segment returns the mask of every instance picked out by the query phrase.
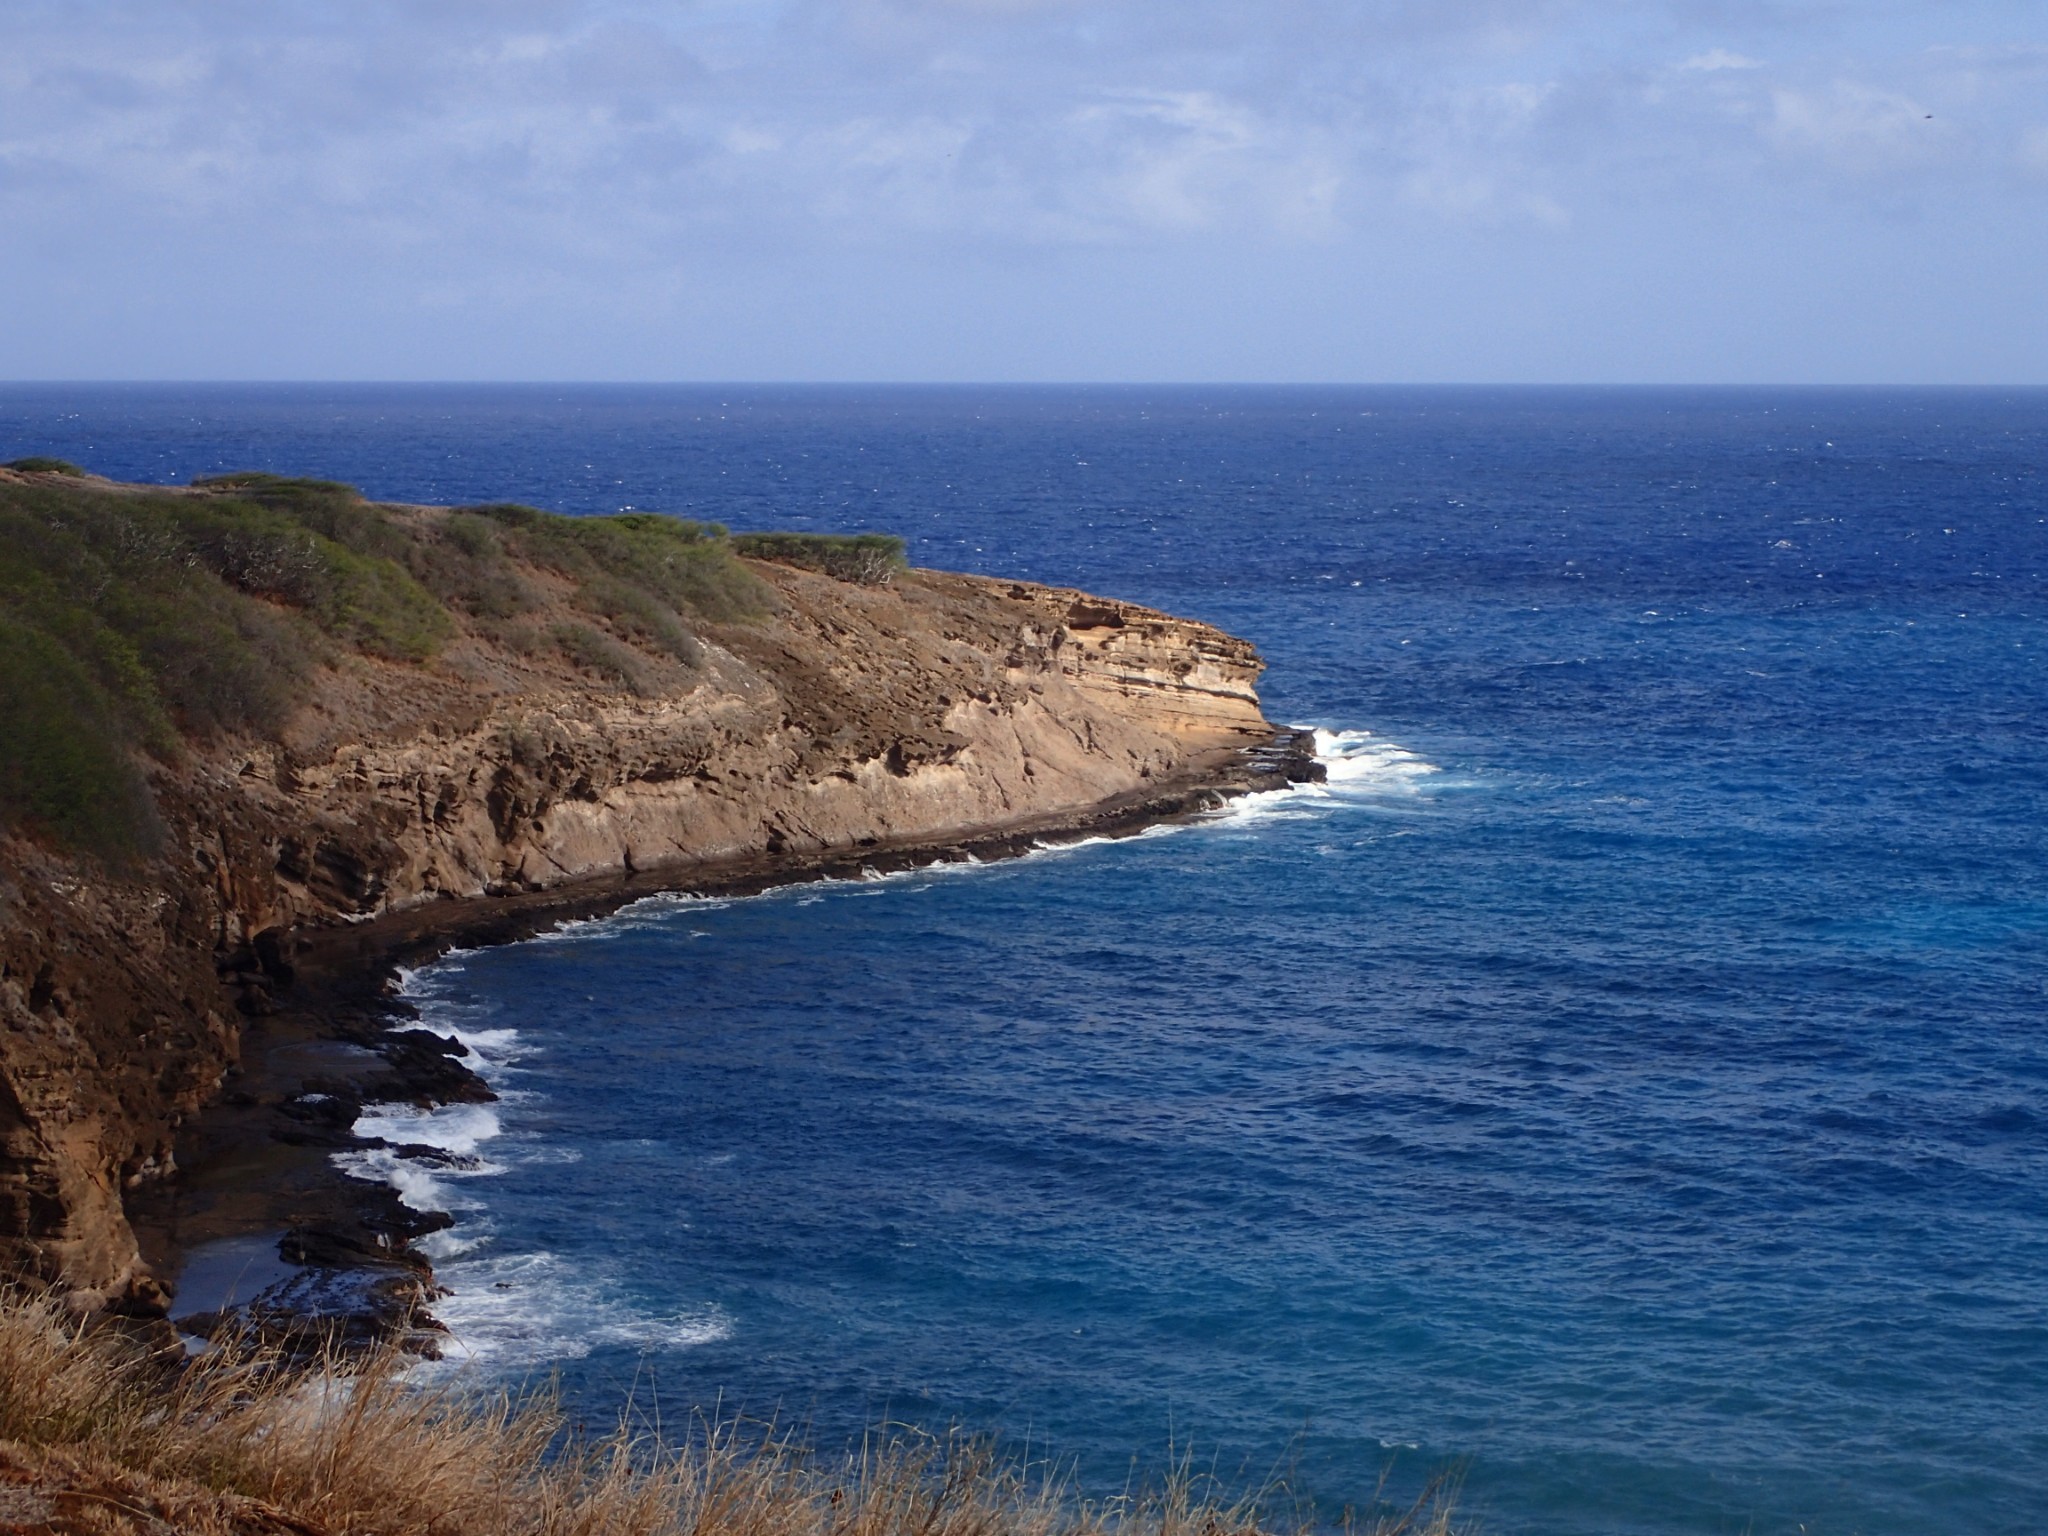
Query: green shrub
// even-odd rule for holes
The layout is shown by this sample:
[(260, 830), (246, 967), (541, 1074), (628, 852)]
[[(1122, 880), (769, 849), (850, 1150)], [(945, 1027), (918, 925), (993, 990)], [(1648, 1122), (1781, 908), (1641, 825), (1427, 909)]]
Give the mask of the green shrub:
[(602, 574), (579, 585), (576, 601), (579, 607), (605, 620), (614, 633), (643, 649), (664, 653), (692, 668), (700, 662), (703, 650), (694, 637), (685, 629), (678, 616), (643, 587)]
[(239, 589), (304, 609), (331, 635), (364, 650), (393, 659), (419, 661), (434, 656), (454, 631), (443, 605), (398, 560), (410, 554), (412, 539), (381, 509), (361, 502), (352, 488), (333, 482), (242, 473), (194, 482), (216, 496), (178, 499), (171, 505), (190, 552)]
[(236, 503), (250, 503), (282, 515), (293, 524), (356, 553), (401, 564), (407, 560), (413, 541), (408, 531), (394, 520), (387, 508), (365, 501), (359, 490), (342, 482), (278, 476), (257, 471), (196, 479), (194, 487), (231, 495)]
[(0, 783), (0, 825), (24, 825), (68, 845), (117, 861), (153, 847), (158, 831), (147, 789), (130, 750), (130, 740), (117, 706), (63, 643), (16, 617), (0, 611)]
[(41, 456), (30, 456), (6, 462), (4, 468), (25, 473), (55, 474), (68, 477), (83, 478), (86, 472), (71, 461), (53, 457)]
[(263, 471), (238, 471), (196, 478), (191, 482), (195, 488), (236, 493), (248, 499), (270, 504), (279, 501), (301, 500), (309, 497), (361, 499), (360, 489), (344, 482), (314, 478), (285, 476)]
[(304, 620), (248, 597), (217, 579), (182, 520), (181, 498), (17, 488), (0, 499), (0, 608), (61, 644), (118, 710), (135, 740), (157, 752), (174, 751), (178, 734), (273, 728), (283, 721), (295, 685), (318, 650), (318, 639)]
[(844, 581), (866, 585), (885, 585), (908, 567), (904, 540), (883, 534), (835, 535), (781, 532), (741, 534), (732, 539), (733, 548), (741, 555), (812, 569)]
[(204, 737), (243, 732), (268, 736), (284, 724), (301, 683), (321, 649), (303, 624), (251, 601), (195, 602), (192, 594), (138, 589), (116, 595), (108, 604), (109, 623), (126, 639), (161, 703), (185, 734)]
[(239, 590), (297, 607), (312, 608), (325, 597), (330, 585), (322, 538), (277, 511), (242, 502), (188, 500), (166, 508), (178, 539), (178, 554), (201, 563)]
[(733, 622), (757, 616), (768, 610), (772, 598), (758, 578), (735, 558), (724, 527), (645, 512), (596, 517), (571, 517), (513, 504), (469, 508), (470, 514), (491, 519), (508, 529), (510, 546), (524, 559), (583, 584), (603, 575), (642, 588), (671, 610), (711, 622)]
[(328, 654), (330, 640), (387, 656), (416, 659), (431, 654), (453, 627), (447, 612), (396, 563), (343, 546), (278, 509), (233, 497), (110, 492), (46, 483), (0, 486), (0, 619), (6, 626), (4, 699), (0, 699), (0, 825), (30, 827), (66, 845), (110, 856), (142, 850), (152, 822), (135, 753), (176, 756), (183, 737), (273, 732), (284, 723), (308, 668)]
[[(494, 537), (504, 553), (566, 578), (573, 585), (575, 606), (603, 622), (615, 639), (696, 667), (703, 650), (691, 630), (691, 622), (744, 622), (770, 610), (774, 594), (735, 557), (724, 526), (655, 514), (631, 513), (598, 517), (570, 517), (512, 503), (472, 507), (446, 517), (442, 540), (472, 551), (481, 570)], [(607, 675), (618, 676), (618, 668), (582, 659), (590, 647), (578, 640), (572, 660)], [(507, 604), (490, 616), (506, 619), (525, 609)]]
[(538, 607), (538, 597), (513, 566), (499, 525), (488, 518), (458, 511), (442, 519), (436, 528), (419, 528), (410, 540), (405, 562), (412, 575), (436, 597), (478, 619), (503, 622)]
[(551, 628), (550, 637), (558, 651), (575, 665), (603, 677), (633, 692), (640, 692), (645, 684), (642, 670), (629, 651), (609, 637), (583, 625), (561, 624)]
[(455, 630), (445, 607), (426, 591), (404, 568), (385, 558), (361, 555), (339, 547), (330, 567), (333, 587), (318, 611), (324, 628), (368, 652), (396, 660), (423, 661), (437, 654)]

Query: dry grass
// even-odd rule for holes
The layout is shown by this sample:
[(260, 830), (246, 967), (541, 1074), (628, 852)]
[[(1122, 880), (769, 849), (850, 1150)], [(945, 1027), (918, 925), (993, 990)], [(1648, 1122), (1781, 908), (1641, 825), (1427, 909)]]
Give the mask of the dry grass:
[[(226, 1348), (183, 1366), (151, 1358), (124, 1336), (79, 1324), (46, 1297), (0, 1292), (0, 1531), (268, 1536), (868, 1536), (1306, 1536), (1306, 1517), (1270, 1518), (1272, 1500), (1219, 1500), (1184, 1465), (1159, 1493), (1088, 1503), (1057, 1479), (997, 1455), (982, 1443), (879, 1435), (846, 1462), (826, 1465), (786, 1439), (706, 1427), (678, 1447), (628, 1427), (596, 1441), (572, 1436), (552, 1399), (410, 1386), (391, 1370), (288, 1370), (261, 1355)], [(1450, 1536), (1448, 1504), (1434, 1491), (1405, 1516), (1343, 1525), (1356, 1536)]]

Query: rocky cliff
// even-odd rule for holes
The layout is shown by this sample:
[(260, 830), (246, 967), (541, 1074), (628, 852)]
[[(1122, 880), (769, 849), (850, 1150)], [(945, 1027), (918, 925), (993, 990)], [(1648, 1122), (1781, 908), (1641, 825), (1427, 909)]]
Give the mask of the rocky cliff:
[[(1272, 739), (1253, 690), (1260, 664), (1251, 646), (1205, 625), (1077, 592), (918, 570), (872, 586), (770, 562), (747, 562), (766, 597), (751, 616), (696, 624), (687, 650), (638, 650), (629, 675), (601, 677), (571, 657), (462, 624), (429, 661), (337, 649), (305, 672), (277, 730), (217, 733), (145, 762), (161, 836), (147, 857), (112, 866), (19, 832), (0, 841), (0, 1262), (68, 1285), (81, 1302), (150, 1311), (162, 1298), (138, 1252), (123, 1200), (174, 1173), (177, 1131), (235, 1068), (244, 1019), (273, 1008), (302, 936), (409, 912), (430, 925), (436, 912), (633, 877), (676, 881), (735, 863), (943, 842), (1076, 820), (1106, 804), (1157, 800), (1205, 783), (1244, 783), (1245, 752)], [(555, 576), (524, 572), (541, 603), (566, 601)], [(405, 509), (424, 528), (443, 513)]]

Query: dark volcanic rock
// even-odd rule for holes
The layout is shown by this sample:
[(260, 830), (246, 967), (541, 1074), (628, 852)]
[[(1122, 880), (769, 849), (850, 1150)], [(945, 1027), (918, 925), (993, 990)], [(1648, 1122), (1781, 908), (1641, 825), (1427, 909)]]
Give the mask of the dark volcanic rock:
[(402, 1159), (419, 1162), (438, 1168), (462, 1171), (474, 1171), (487, 1167), (484, 1159), (476, 1155), (459, 1153), (433, 1145), (412, 1143), (400, 1145), (392, 1149), (396, 1156)]
[(363, 1101), (352, 1092), (309, 1090), (277, 1106), (279, 1114), (307, 1125), (342, 1131), (348, 1130), (362, 1113)]
[(309, 1226), (293, 1228), (279, 1243), (279, 1254), (286, 1262), (298, 1265), (338, 1269), (373, 1268), (403, 1269), (423, 1275), (431, 1274), (431, 1263), (399, 1241), (334, 1228)]
[(1314, 731), (1308, 730), (1284, 730), (1277, 733), (1269, 744), (1250, 749), (1245, 753), (1247, 765), (1254, 774), (1275, 777), (1289, 783), (1317, 783), (1326, 781), (1328, 771), (1317, 757)]

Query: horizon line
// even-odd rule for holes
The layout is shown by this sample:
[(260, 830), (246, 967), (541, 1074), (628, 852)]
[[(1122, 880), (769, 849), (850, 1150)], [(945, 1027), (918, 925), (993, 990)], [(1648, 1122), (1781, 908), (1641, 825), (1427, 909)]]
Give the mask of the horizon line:
[(1101, 380), (689, 378), (472, 378), (270, 377), (0, 378), (0, 390), (42, 388), (471, 388), (540, 389), (553, 388), (782, 389), (1187, 390), (1211, 389), (1338, 390), (1647, 390), (1927, 391), (2048, 390), (2048, 380), (1910, 381), (1435, 380)]

